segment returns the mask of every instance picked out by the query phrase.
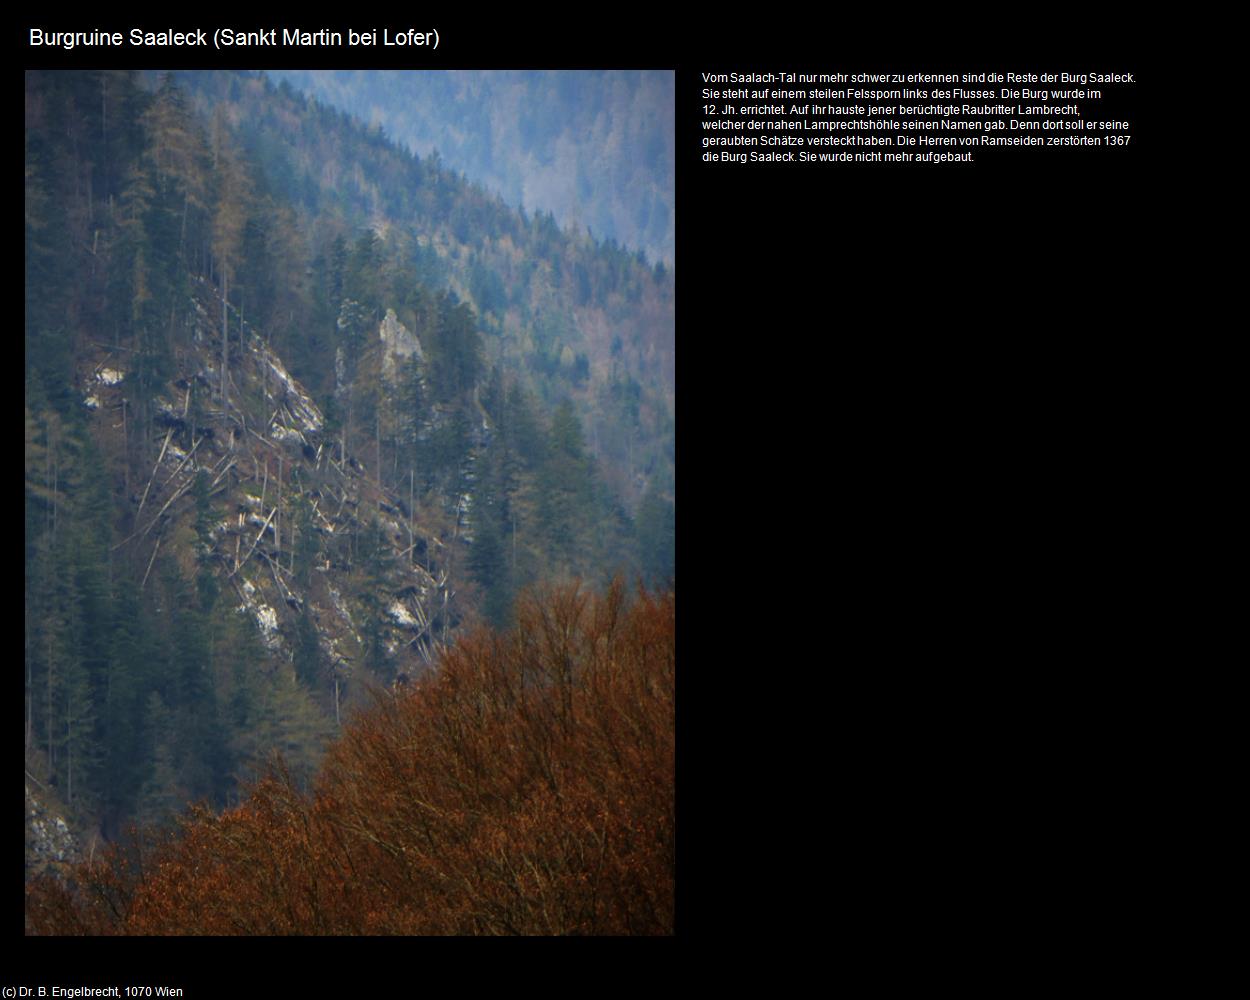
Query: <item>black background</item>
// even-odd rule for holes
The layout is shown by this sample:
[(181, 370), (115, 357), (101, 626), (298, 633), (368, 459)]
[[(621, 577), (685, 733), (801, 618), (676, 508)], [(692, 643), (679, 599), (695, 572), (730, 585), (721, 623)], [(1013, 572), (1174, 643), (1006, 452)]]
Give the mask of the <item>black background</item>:
[[(532, 16), (359, 13), (350, 24), (439, 29), (440, 49), (164, 51), (29, 50), (27, 30), (178, 29), (176, 20), (131, 16), (31, 19), (19, 30), (28, 67), (673, 69), (676, 73), (679, 661), (679, 802), (678, 941), (578, 954), (540, 944), (507, 953), (520, 963), (466, 964), (466, 943), (226, 942), (24, 942), (22, 968), (28, 982), (173, 983), (192, 996), (265, 995), (286, 985), (312, 995), (335, 995), (328, 984), (375, 996), (393, 973), (401, 989), (449, 988), (425, 972), (427, 960), (458, 963), (462, 988), (493, 972), (524, 988), (591, 985), (585, 971), (649, 970), (673, 957), (723, 965), (733, 941), (821, 934), (834, 954), (913, 937), (909, 914), (939, 938), (974, 899), (994, 913), (1022, 913), (1066, 883), (1065, 852), (1037, 863), (1040, 830), (1080, 814), (1094, 843), (1119, 828), (1121, 814), (1092, 792), (1088, 774), (1102, 758), (1093, 730), (1074, 706), (1104, 696), (1106, 681), (1089, 682), (1077, 633), (1090, 618), (1132, 527), (1123, 502), (1135, 475), (1144, 402), (1134, 376), (1151, 332), (1145, 311), (1154, 253), (1148, 177), (1159, 142), (1149, 119), (1150, 41), (1128, 16), (1100, 20), (1049, 7), (1017, 14), (830, 13), (817, 18), (777, 4), (740, 15), (709, 8), (694, 15), (710, 23), (685, 30), (643, 10), (581, 10), (576, 21)], [(698, 124), (703, 72), (761, 72), (1134, 71), (1116, 111), (1135, 128), (1128, 149), (983, 150), (967, 165), (730, 166), (702, 163)], [(205, 8), (184, 25), (339, 27), (309, 16), (236, 22)]]

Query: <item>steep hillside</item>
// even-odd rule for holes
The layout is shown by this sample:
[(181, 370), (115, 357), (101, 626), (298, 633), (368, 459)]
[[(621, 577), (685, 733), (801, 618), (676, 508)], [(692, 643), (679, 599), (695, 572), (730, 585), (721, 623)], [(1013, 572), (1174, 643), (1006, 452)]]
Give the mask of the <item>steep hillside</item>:
[[(368, 642), (382, 643), (394, 671), (432, 662), (432, 653), (463, 617), (449, 574), (453, 544), (467, 526), (463, 503), (454, 509), (460, 517), (415, 510), (411, 500), (383, 487), (339, 438), (329, 437), (323, 412), (256, 331), (228, 305), (224, 313), (233, 329), (226, 349), (229, 389), (224, 401), (212, 388), (221, 384), (221, 304), (206, 281), (198, 280), (183, 318), (189, 337), (172, 373), (154, 396), (157, 428), (165, 428), (149, 481), (133, 496), (135, 529), (118, 546), (157, 549), (167, 540), (191, 573), (205, 567), (253, 619), (268, 648), (292, 654), (298, 623), (307, 620), (315, 627), (321, 652), (337, 683), (368, 657)], [(100, 435), (121, 429), (127, 386), (124, 354), (100, 348), (81, 359), (79, 373), (84, 405), (93, 411)], [(419, 343), (389, 313), (376, 332), (385, 383), (394, 383), (406, 340), (419, 352)]]
[(435, 165), (403, 153), (360, 125), (252, 75), (196, 77), (194, 97), (175, 80), (120, 72), (26, 74), (25, 215), (25, 743), (27, 771), (84, 844), (97, 830), (110, 840), (133, 819), (160, 821), (196, 799), (225, 806), (273, 750), (284, 754), (297, 782), (313, 774), (325, 743), (355, 708), (423, 673), (472, 621), (508, 622), (516, 593), (542, 580), (672, 574), (671, 361), (672, 276), (611, 247), (580, 243), (545, 218), (526, 219)]

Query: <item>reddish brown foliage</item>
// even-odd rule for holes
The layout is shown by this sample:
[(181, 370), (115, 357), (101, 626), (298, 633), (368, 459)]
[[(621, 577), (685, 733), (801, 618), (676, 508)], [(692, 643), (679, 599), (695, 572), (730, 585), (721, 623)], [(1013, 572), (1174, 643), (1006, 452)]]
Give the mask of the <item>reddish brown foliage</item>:
[(257, 785), (244, 806), (217, 817), (200, 810), (186, 821), (181, 835), (123, 869), (120, 851), (78, 873), (71, 891), (47, 882), (28, 890), (27, 924), (33, 932), (178, 934), (665, 934), (673, 929), (674, 811), (674, 605), (672, 596), (640, 595), (628, 608), (619, 586), (599, 598), (570, 588), (520, 604), (517, 627), (503, 635), (483, 631), (460, 642), (435, 672), (398, 696), (382, 696), (376, 708), (353, 723), (330, 750), (313, 795), (301, 795), (279, 768)]

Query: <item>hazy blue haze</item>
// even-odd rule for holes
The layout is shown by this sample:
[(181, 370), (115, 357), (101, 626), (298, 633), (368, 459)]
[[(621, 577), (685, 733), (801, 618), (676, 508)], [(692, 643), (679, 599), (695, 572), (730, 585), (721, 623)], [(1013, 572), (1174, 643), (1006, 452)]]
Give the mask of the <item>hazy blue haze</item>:
[(672, 265), (674, 254), (674, 75), (665, 71), (282, 71), (268, 74), (383, 129), (389, 137), (425, 157), (436, 150), (444, 163), (527, 211), (551, 211), (563, 226), (573, 224)]

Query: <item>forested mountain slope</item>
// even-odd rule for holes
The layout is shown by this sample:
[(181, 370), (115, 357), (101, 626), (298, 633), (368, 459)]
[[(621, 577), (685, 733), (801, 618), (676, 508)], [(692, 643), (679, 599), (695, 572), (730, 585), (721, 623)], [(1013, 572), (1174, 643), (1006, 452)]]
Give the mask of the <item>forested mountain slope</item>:
[(326, 741), (357, 704), (428, 669), (470, 621), (507, 621), (514, 596), (525, 584), (577, 575), (599, 580), (615, 570), (662, 580), (672, 572), (672, 274), (622, 250), (563, 234), (548, 216), (527, 218), (437, 165), (402, 152), (356, 122), (252, 74), (148, 77), (118, 72), (30, 73), (25, 80), (25, 746), (28, 789), (50, 801), (27, 810), (65, 809), (86, 843), (96, 831), (111, 839), (131, 819), (160, 820), (194, 799), (225, 806), (265, 754), (280, 749), (298, 782), (313, 774)]
[[(648, 267), (644, 253), (561, 230), (550, 213), (524, 214), (441, 164), (437, 157), (418, 158), (395, 147), (379, 127), (364, 128), (358, 121), (259, 75), (185, 72), (177, 77), (206, 116), (229, 123), (257, 167), (266, 189), (288, 193), (293, 211), (311, 227), (310, 284), (340, 294), (342, 276), (353, 264), (371, 273), (351, 297), (377, 318), (394, 277), (414, 278), (428, 289), (447, 290), (475, 309), (483, 336), (481, 357), (486, 373), (498, 365), (549, 410), (569, 400), (607, 481), (631, 510), (650, 486), (672, 497), (674, 374), (674, 275), (661, 264)], [(331, 355), (325, 343), (308, 355), (284, 350), (297, 374), (316, 390), (329, 388), (303, 370), (307, 367), (327, 379)], [(281, 344), (293, 321), (289, 311), (273, 305), (261, 322)], [(281, 298), (260, 287), (250, 297), (266, 304)], [(356, 244), (363, 233), (374, 234), (374, 247), (367, 252)], [(414, 324), (402, 301), (394, 306), (411, 329)], [(271, 244), (281, 226), (265, 226)]]

